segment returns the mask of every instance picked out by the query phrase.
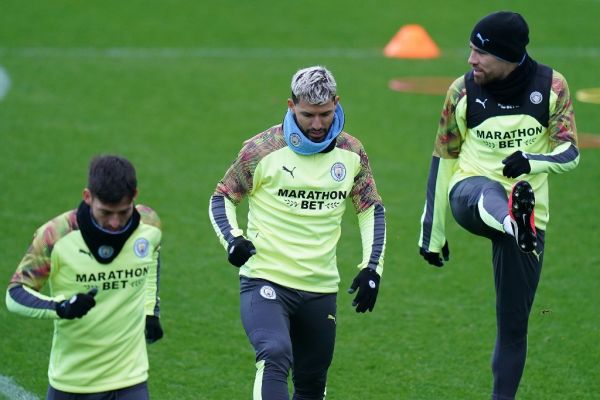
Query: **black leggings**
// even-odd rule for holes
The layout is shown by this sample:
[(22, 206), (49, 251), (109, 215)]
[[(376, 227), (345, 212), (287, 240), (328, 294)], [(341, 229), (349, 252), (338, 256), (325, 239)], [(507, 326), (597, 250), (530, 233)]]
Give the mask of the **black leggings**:
[[(508, 202), (505, 190), (499, 183), (483, 177), (472, 177), (457, 183), (450, 193), (450, 203), (452, 212), (457, 222), (469, 232), (490, 239), (492, 243), (492, 253), (496, 298), (497, 335), (492, 357), (492, 369), (494, 380), (493, 399), (511, 399), (515, 397), (524, 368), (527, 350), (527, 336), (528, 320), (542, 269), (545, 232), (537, 229), (537, 249), (532, 253), (524, 253), (520, 251), (513, 237), (489, 226), (481, 218), (478, 203), (483, 204), (486, 213), (499, 222), (508, 212)], [(480, 201), (483, 193), (484, 199)]]
[(241, 277), (241, 315), (244, 328), (249, 339), (255, 350), (257, 371), (254, 387), (255, 398), (267, 400), (289, 400), (287, 381), (289, 370), (293, 370), (294, 400), (320, 400), (324, 398), (327, 374), (333, 356), (336, 324), (336, 293), (315, 293), (297, 290), (277, 285), (269, 281)]
[(149, 396), (147, 382), (144, 382), (128, 387), (116, 390), (94, 393), (71, 393), (58, 390), (49, 385), (47, 393), (46, 400), (149, 400)]

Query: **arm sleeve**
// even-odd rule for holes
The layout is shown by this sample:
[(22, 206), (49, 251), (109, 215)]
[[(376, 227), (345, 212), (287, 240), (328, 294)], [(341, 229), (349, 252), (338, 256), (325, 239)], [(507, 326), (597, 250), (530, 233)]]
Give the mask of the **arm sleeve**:
[(380, 196), (378, 192), (368, 158), (367, 154), (360, 142), (356, 141), (353, 145), (353, 151), (358, 154), (360, 161), (358, 171), (354, 179), (354, 183), (351, 193), (352, 202), (357, 213), (361, 237), (363, 258), (361, 262), (358, 266), (359, 269), (367, 268), (372, 268), (381, 276), (383, 272), (384, 257), (386, 238), (386, 233), (385, 210)]
[(428, 251), (439, 253), (446, 241), (445, 232), (445, 228), (448, 205), (448, 195), (449, 183), (456, 161), (451, 159), (443, 159), (435, 155), (432, 157), (427, 186), (425, 204), (421, 219), (421, 231), (418, 246)]
[(382, 200), (378, 192), (369, 162), (367, 154), (361, 143), (357, 141), (355, 145), (356, 147), (354, 151), (357, 153), (360, 159), (360, 165), (357, 173), (354, 179), (354, 183), (351, 192), (351, 196), (355, 211), (359, 214), (377, 204), (382, 204)]
[(449, 206), (448, 199), (449, 183), (455, 169), (462, 142), (461, 129), (465, 131), (466, 125), (465, 121), (457, 119), (457, 108), (460, 102), (466, 95), (464, 83), (464, 78), (457, 78), (449, 88), (443, 108), (437, 133), (427, 182), (426, 199), (421, 219), (421, 229), (418, 246), (430, 252), (440, 252), (446, 240), (445, 233), (446, 218)]
[(386, 241), (386, 233), (385, 210), (382, 204), (378, 203), (358, 214), (359, 226), (361, 235), (363, 259), (358, 266), (359, 270), (367, 267), (373, 269), (381, 276), (383, 272), (384, 257)]
[(238, 226), (236, 215), (236, 208), (247, 195), (253, 191), (254, 187), (254, 174), (261, 155), (259, 146), (258, 146), (254, 137), (245, 142), (236, 159), (226, 172), (222, 180), (218, 183), (215, 191), (211, 197), (209, 205), (209, 217), (219, 240), (226, 250), (228, 245), (235, 237), (243, 235), (243, 231)]
[(563, 76), (555, 70), (553, 74), (551, 96), (549, 125), (548, 129), (552, 151), (544, 154), (538, 154), (526, 153), (526, 156), (529, 160), (532, 174), (537, 173), (561, 173), (569, 171), (575, 168), (579, 162), (579, 151), (577, 147), (577, 137), (576, 126), (571, 97), (567, 82)]
[(541, 154), (534, 154), (526, 153), (526, 156), (529, 160), (532, 174), (539, 173), (560, 173), (567, 172), (575, 168), (579, 162), (579, 152), (576, 146), (572, 143), (563, 143), (556, 148), (551, 153)]
[(375, 179), (372, 172), (367, 153), (360, 142), (356, 140), (353, 151), (358, 154), (360, 161), (358, 172), (354, 178), (354, 183), (351, 194), (352, 202), (357, 213), (362, 245), (363, 260), (358, 265), (358, 269), (369, 268), (373, 268), (380, 276), (383, 272), (383, 261), (385, 250), (386, 231), (385, 222), (385, 210), (375, 184)]
[(161, 222), (157, 213), (149, 207), (142, 205), (137, 205), (136, 207), (141, 216), (143, 222), (156, 228), (152, 237), (154, 245), (154, 250), (152, 256), (153, 261), (149, 268), (148, 275), (146, 279), (145, 296), (145, 314), (160, 317), (160, 298), (159, 294), (160, 282), (160, 273), (161, 263), (160, 259), (162, 235)]
[(219, 194), (215, 194), (210, 198), (209, 212), (209, 216), (214, 229), (221, 244), (227, 249), (228, 243), (232, 241), (234, 237), (243, 235), (243, 231), (238, 226), (236, 214), (236, 207), (234, 203), (225, 196)]
[(60, 319), (56, 312), (56, 304), (66, 299), (62, 296), (58, 296), (54, 298), (48, 297), (29, 287), (21, 284), (14, 284), (6, 291), (6, 301), (7, 309), (12, 312), (27, 317), (41, 319)]
[(160, 316), (160, 299), (159, 295), (160, 277), (160, 246), (153, 254), (154, 263), (150, 267), (146, 283), (146, 291), (145, 314), (148, 315), (152, 315), (158, 317)]
[(74, 212), (56, 218), (39, 228), (35, 233), (31, 244), (12, 277), (7, 290), (5, 299), (8, 310), (27, 317), (43, 319), (55, 319), (59, 318), (55, 310), (57, 303), (65, 300), (64, 296), (49, 297), (40, 293), (50, 274), (51, 268), (51, 254), (56, 242), (71, 229), (72, 221), (75, 217)]

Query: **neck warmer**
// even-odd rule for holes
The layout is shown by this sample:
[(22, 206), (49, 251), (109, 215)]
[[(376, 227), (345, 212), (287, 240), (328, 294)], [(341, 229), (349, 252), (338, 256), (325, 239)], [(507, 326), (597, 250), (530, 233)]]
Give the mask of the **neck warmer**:
[(90, 207), (86, 203), (82, 201), (77, 210), (77, 220), (81, 234), (86, 244), (96, 260), (102, 264), (107, 264), (113, 261), (117, 257), (127, 240), (139, 225), (140, 221), (140, 215), (134, 206), (132, 217), (126, 227), (120, 231), (116, 232), (111, 232), (101, 228), (93, 219)]
[(289, 147), (298, 154), (307, 155), (315, 154), (326, 150), (342, 131), (344, 126), (345, 119), (343, 110), (339, 102), (336, 107), (332, 124), (326, 136), (322, 142), (313, 142), (306, 136), (298, 126), (294, 117), (294, 113), (289, 108), (286, 114), (283, 123), (284, 139)]
[(487, 91), (493, 96), (496, 101), (501, 102), (506, 102), (521, 93), (530, 82), (537, 70), (537, 63), (526, 54), (524, 61), (503, 80), (492, 82), (484, 86)]

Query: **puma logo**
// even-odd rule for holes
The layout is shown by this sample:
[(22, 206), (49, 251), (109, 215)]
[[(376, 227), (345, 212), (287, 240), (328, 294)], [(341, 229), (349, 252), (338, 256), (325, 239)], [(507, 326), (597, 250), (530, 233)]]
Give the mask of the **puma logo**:
[(481, 104), (485, 110), (486, 106), (485, 103), (486, 103), (488, 99), (487, 98), (484, 100), (483, 101), (478, 98), (476, 98), (475, 102)]
[(479, 33), (477, 33), (476, 36), (481, 42), (481, 45), (482, 47), (485, 46), (485, 42), (491, 40), (483, 38), (481, 34)]
[(287, 172), (293, 177), (291, 178), (294, 178), (294, 174), (293, 172), (296, 168), (297, 167), (293, 167), (292, 170), (288, 169), (286, 166), (282, 166), (282, 169)]
[(79, 249), (79, 252), (87, 255), (90, 257), (92, 257), (92, 254), (88, 251), (81, 249)]

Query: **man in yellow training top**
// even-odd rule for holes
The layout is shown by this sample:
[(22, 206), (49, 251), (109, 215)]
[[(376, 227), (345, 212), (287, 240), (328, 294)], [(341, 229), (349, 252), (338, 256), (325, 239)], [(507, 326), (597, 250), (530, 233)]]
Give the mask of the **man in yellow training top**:
[[(294, 399), (320, 399), (324, 397), (328, 369), (332, 360), (335, 339), (336, 297), (340, 280), (336, 260), (336, 246), (341, 234), (341, 222), (347, 200), (351, 200), (358, 217), (362, 241), (363, 258), (358, 267), (359, 271), (349, 291), (359, 290), (353, 302), (357, 312), (372, 311), (377, 297), (385, 247), (385, 225), (384, 208), (377, 190), (365, 150), (357, 139), (343, 131), (344, 115), (336, 91), (336, 82), (330, 71), (320, 65), (298, 70), (291, 81), (291, 97), (283, 123), (272, 127), (246, 141), (237, 158), (217, 186), (210, 203), (210, 217), (217, 235), (227, 250), (229, 262), (240, 268), (241, 287), (240, 294), (242, 323), (255, 350), (257, 371), (254, 388), (254, 399), (288, 399), (287, 379), (289, 370), (293, 371)], [(237, 224), (235, 208), (245, 196), (249, 201), (248, 229), (245, 237)]]
[[(49, 379), (47, 400), (105, 400), (117, 398), (124, 400), (145, 400), (149, 398), (147, 385), (148, 367), (146, 344), (161, 339), (163, 333), (159, 320), (159, 260), (161, 233), (159, 218), (153, 210), (145, 206), (134, 204), (137, 194), (136, 172), (132, 164), (122, 157), (107, 155), (94, 158), (90, 164), (87, 188), (83, 190), (83, 200), (77, 209), (65, 212), (40, 227), (35, 233), (33, 241), (11, 280), (6, 295), (6, 304), (10, 311), (32, 318), (53, 319), (55, 326), (48, 373)], [(41, 294), (40, 289), (49, 283), (50, 296)]]
[(528, 25), (520, 14), (501, 10), (482, 18), (474, 27), (470, 36), (470, 55), (467, 61), (473, 69), (455, 80), (448, 91), (437, 133), (427, 186), (426, 202), (421, 222), (420, 253), (429, 264), (441, 267), (450, 256), (445, 234), (445, 219), (449, 208), (458, 223), (468, 231), (491, 240), (496, 294), (497, 334), (492, 361), (494, 379), (493, 400), (514, 399), (525, 364), (528, 320), (542, 268), (546, 225), (549, 219), (548, 174), (571, 171), (579, 162), (574, 114), (567, 81), (559, 72), (535, 61), (525, 51), (530, 38)]

